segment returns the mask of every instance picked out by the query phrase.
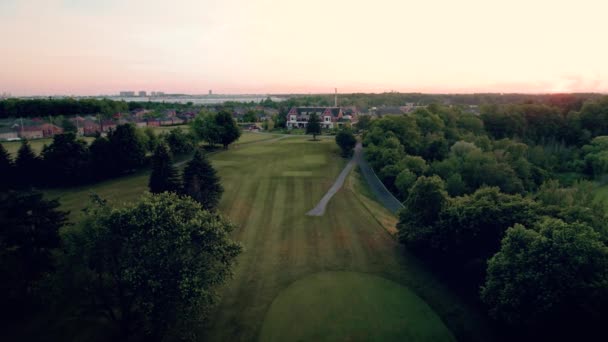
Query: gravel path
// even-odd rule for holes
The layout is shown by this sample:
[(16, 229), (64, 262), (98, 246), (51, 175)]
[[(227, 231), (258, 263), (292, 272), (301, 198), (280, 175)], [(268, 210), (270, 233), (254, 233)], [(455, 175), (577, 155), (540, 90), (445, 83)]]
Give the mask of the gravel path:
[(332, 186), (319, 202), (316, 207), (309, 211), (306, 215), (311, 216), (322, 216), (325, 212), (326, 206), (330, 200), (335, 194), (343, 185), (346, 178), (350, 172), (354, 167), (360, 158), (361, 150), (361, 144), (358, 142), (355, 148), (355, 152), (353, 157), (341, 172), (336, 180)]

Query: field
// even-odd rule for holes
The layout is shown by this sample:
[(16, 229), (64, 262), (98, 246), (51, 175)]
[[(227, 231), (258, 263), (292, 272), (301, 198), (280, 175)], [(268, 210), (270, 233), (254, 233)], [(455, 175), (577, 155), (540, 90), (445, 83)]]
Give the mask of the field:
[[(337, 147), (331, 138), (312, 143), (308, 137), (289, 137), (239, 145), (211, 156), (226, 189), (219, 208), (238, 226), (233, 236), (246, 247), (234, 271), (234, 277), (221, 291), (222, 297), (204, 334), (206, 339), (218, 341), (287, 340), (403, 340), (413, 341), (491, 340), (481, 315), (460, 301), (417, 261), (406, 252), (388, 232), (396, 220), (370, 198), (357, 173), (353, 172), (342, 189), (331, 200), (323, 217), (304, 216), (328, 189), (346, 162), (341, 158)], [(63, 207), (73, 211), (71, 218), (76, 221), (90, 191), (94, 191), (115, 203), (135, 200), (146, 188), (148, 174), (143, 173), (82, 188), (50, 192), (49, 196), (59, 196)], [(248, 140), (254, 137), (246, 134)]]

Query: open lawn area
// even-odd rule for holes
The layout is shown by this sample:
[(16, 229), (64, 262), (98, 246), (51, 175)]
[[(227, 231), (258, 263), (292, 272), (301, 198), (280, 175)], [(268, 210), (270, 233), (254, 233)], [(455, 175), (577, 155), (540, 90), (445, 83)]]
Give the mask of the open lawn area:
[[(35, 153), (39, 154), (42, 150), (45, 145), (51, 145), (53, 138), (44, 138), (42, 139), (29, 140), (29, 143)], [(2, 144), (13, 157), (16, 157), (18, 151), (22, 143), (21, 141), (13, 141), (9, 142), (3, 141)], [(95, 138), (90, 137), (81, 137), (90, 144)]]
[[(332, 137), (313, 143), (309, 137), (290, 137), (244, 144), (212, 155), (211, 159), (221, 178), (225, 191), (219, 209), (237, 225), (233, 237), (246, 247), (234, 270), (234, 276), (221, 291), (222, 298), (203, 333), (206, 339), (215, 341), (370, 340), (425, 341), (491, 341), (482, 315), (462, 302), (454, 295), (420, 263), (403, 249), (387, 231), (396, 219), (370, 198), (357, 173), (353, 171), (344, 186), (330, 201), (324, 216), (314, 217), (304, 215), (324, 196), (345, 164)], [(115, 203), (133, 200), (146, 190), (147, 172), (78, 189), (49, 192), (50, 196), (59, 196), (63, 207), (73, 211), (71, 219), (78, 220), (77, 212), (84, 207), (89, 192), (93, 191)]]

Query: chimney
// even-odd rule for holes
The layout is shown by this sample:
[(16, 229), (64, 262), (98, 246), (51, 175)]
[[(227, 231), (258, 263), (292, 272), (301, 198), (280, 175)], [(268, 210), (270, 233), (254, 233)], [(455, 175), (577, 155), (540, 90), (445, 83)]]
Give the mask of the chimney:
[(335, 88), (335, 102), (334, 107), (338, 107), (338, 97), (337, 88)]

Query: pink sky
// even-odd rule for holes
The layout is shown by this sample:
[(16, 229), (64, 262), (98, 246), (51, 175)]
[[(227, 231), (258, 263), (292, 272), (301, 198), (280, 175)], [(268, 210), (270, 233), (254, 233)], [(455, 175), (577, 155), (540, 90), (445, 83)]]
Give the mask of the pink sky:
[(0, 54), (0, 91), (20, 95), (74, 94), (78, 95), (111, 94), (123, 90), (139, 90), (190, 93), (253, 93), (331, 92), (335, 86), (342, 92), (415, 91), (420, 92), (527, 92), (608, 91), (608, 47), (606, 43), (608, 2), (601, 0), (458, 0), (376, 0), (372, 1), (342, 0), (176, 0), (172, 1), (80, 0), (0, 0), (0, 31), (3, 39)]

